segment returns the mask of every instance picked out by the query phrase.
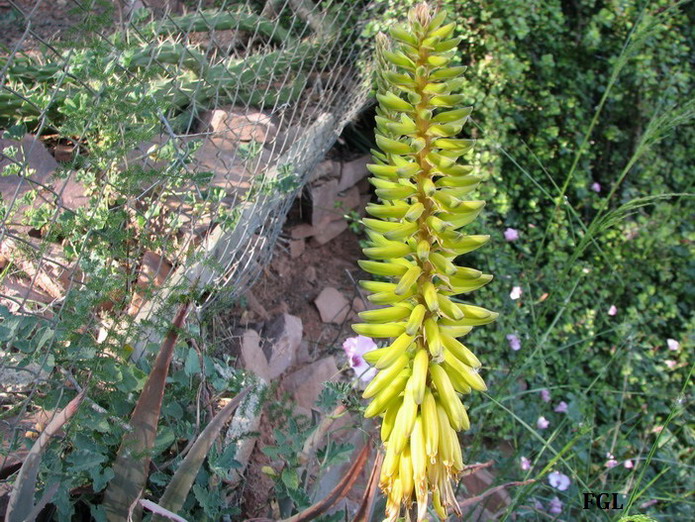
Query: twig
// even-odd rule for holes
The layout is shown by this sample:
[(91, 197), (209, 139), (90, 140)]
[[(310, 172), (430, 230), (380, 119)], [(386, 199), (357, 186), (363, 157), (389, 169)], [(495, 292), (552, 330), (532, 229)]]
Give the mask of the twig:
[(384, 457), (382, 453), (378, 453), (375, 459), (369, 479), (359, 509), (355, 515), (353, 522), (367, 522), (370, 520), (378, 487), (378, 482)]
[(314, 504), (300, 513), (289, 518), (283, 520), (283, 522), (302, 522), (314, 520), (319, 516), (324, 513), (344, 497), (352, 489), (368, 459), (371, 449), (371, 443), (367, 441), (355, 459), (353, 464), (343, 478), (333, 490), (322, 500)]
[(536, 482), (535, 478), (524, 481), (515, 481), (511, 482), (489, 489), (483, 493), (477, 496), (469, 498), (459, 503), (459, 505), (461, 508), (469, 506), (477, 503), (481, 501), (487, 497), (499, 491), (512, 486), (521, 486), (530, 484)]

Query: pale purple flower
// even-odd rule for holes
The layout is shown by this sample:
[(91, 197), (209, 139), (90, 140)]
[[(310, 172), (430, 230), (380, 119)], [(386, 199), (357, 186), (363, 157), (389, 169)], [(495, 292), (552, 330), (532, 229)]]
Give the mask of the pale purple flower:
[(623, 466), (627, 469), (631, 469), (634, 468), (634, 464), (632, 460), (630, 459), (628, 459), (623, 462)]
[(567, 413), (568, 409), (568, 405), (565, 401), (561, 401), (554, 407), (554, 412), (559, 413)]
[(519, 234), (517, 230), (512, 228), (507, 228), (504, 232), (504, 237), (506, 241), (510, 242), (518, 239), (519, 238)]
[(368, 363), (364, 360), (363, 355), (368, 352), (377, 349), (377, 346), (371, 338), (361, 335), (348, 338), (343, 342), (343, 348), (347, 356), (350, 367), (354, 370), (355, 374), (364, 382), (368, 382), (373, 379), (377, 372), (375, 368), (370, 367)]
[(534, 499), (534, 507), (535, 509), (540, 511), (544, 511), (545, 509), (543, 505), (538, 499)]
[(520, 459), (520, 466), (521, 470), (526, 471), (530, 469), (531, 465), (531, 463), (529, 459), (528, 459), (524, 456), (523, 455)]
[(536, 424), (538, 429), (543, 430), (549, 427), (549, 422), (544, 416), (540, 416), (537, 420)]
[(665, 360), (664, 362), (667, 366), (668, 368), (672, 370), (673, 369), (677, 366), (677, 361), (669, 359), (670, 360)]
[(615, 316), (617, 313), (617, 308), (615, 305), (611, 305), (607, 313), (610, 316)]
[(606, 458), (608, 459), (605, 464), (605, 468), (611, 469), (617, 466), (619, 463), (612, 454), (613, 453), (607, 452), (606, 454)]
[(514, 286), (511, 292), (509, 297), (513, 300), (516, 300), (520, 298), (522, 294), (522, 288), (518, 286)]
[(548, 513), (556, 515), (562, 514), (563, 504), (557, 496), (556, 496), (552, 499), (551, 499), (548, 505)]
[(518, 351), (521, 347), (521, 343), (519, 337), (515, 334), (508, 334), (506, 337), (509, 343), (509, 347), (514, 351)]
[(570, 477), (560, 472), (554, 471), (548, 475), (548, 481), (551, 486), (552, 487), (560, 491), (564, 491), (568, 489), (571, 483)]
[(668, 338), (670, 339), (667, 339), (667, 345), (670, 351), (678, 351), (680, 348), (680, 344), (677, 340)]
[(594, 182), (591, 186), (591, 188), (594, 192), (599, 193), (601, 192), (601, 186), (598, 182)]
[(541, 398), (545, 403), (550, 402), (551, 398), (551, 396), (549, 390), (544, 388), (540, 390)]

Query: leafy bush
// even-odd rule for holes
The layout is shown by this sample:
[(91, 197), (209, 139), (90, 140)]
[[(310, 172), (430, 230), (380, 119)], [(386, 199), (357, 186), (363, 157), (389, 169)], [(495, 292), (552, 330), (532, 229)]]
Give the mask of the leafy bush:
[[(695, 136), (691, 122), (695, 109), (691, 100), (692, 12), (666, 1), (600, 3), (591, 0), (568, 3), (531, 1), (443, 2), (459, 23), (462, 63), (468, 65), (466, 93), (474, 108), (472, 116), (479, 127), (473, 136), (482, 139), (473, 160), (494, 182), (483, 184), (481, 199), (491, 200), (476, 231), (498, 230), (496, 248), (467, 256), (466, 264), (496, 274), (496, 280), (474, 297), (475, 303), (500, 312), (498, 327), (474, 333), (469, 342), (486, 364), (490, 398), (472, 398), (471, 418), (478, 435), (465, 441), (469, 461), (496, 457), (505, 478), (532, 477), (543, 479), (537, 486), (520, 489), (514, 497), (514, 509), (559, 495), (576, 520), (583, 517), (581, 492), (597, 490), (627, 494), (633, 510), (645, 501), (658, 500), (647, 512), (688, 518), (694, 508), (683, 499), (688, 489), (688, 453), (694, 436), (682, 420), (691, 399), (687, 385), (693, 362), (687, 348), (693, 342), (695, 294), (692, 243), (695, 235), (692, 187), (693, 155), (687, 151)], [(572, 488), (560, 493), (548, 486), (544, 475), (555, 468), (571, 476)], [(386, 20), (401, 16), (412, 2), (382, 2)], [(515, 450), (511, 456), (496, 448), (502, 439), (511, 442)], [(531, 459), (533, 466), (527, 473), (518, 468), (521, 455)], [(502, 232), (509, 227), (518, 232), (518, 239), (505, 242)], [(387, 25), (377, 20), (367, 28), (368, 36)], [(567, 414), (552, 411), (560, 400), (568, 404)], [(551, 423), (544, 431), (535, 426), (542, 415)], [(680, 350), (668, 350), (667, 338), (680, 342)], [(541, 401), (541, 389), (550, 389), (551, 403)], [(516, 285), (523, 291), (519, 300), (508, 297)], [(518, 352), (510, 348), (510, 339), (522, 345)], [(626, 470), (624, 460), (631, 460), (635, 467)], [(605, 467), (613, 459), (620, 467)]]

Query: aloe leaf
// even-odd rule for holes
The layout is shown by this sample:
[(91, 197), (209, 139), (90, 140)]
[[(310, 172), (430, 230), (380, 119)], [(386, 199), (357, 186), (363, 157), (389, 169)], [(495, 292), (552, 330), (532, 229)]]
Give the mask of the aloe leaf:
[(130, 424), (133, 429), (124, 435), (113, 467), (114, 477), (110, 482), (106, 489), (103, 503), (108, 521), (119, 522), (131, 519), (136, 522), (142, 517), (138, 501), (146, 484), (152, 449), (154, 445), (167, 375), (172, 358), (179, 330), (183, 324), (189, 308), (189, 303), (180, 306), (170, 330), (162, 344), (146, 383), (141, 393), (131, 417)]
[[(249, 391), (250, 387), (245, 388), (217, 414), (199, 436), (176, 471), (159, 502), (159, 506), (171, 512), (178, 512), (182, 507), (201, 466), (213, 443), (225, 423)], [(164, 516), (155, 515), (152, 522), (165, 522), (166, 520)]]
[(39, 436), (26, 457), (20, 469), (10, 496), (5, 518), (6, 522), (22, 522), (30, 517), (34, 505), (35, 487), (42, 456), (51, 439), (68, 421), (74, 415), (86, 395), (86, 388), (70, 401), (66, 407), (54, 416)]

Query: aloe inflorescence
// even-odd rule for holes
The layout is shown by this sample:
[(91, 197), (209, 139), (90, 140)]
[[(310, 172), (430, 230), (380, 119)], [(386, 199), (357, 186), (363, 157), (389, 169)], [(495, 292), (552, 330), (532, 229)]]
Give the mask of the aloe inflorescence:
[(472, 108), (462, 106), (463, 67), (450, 66), (460, 39), (452, 37), (456, 24), (445, 24), (446, 13), (432, 13), (425, 3), (410, 10), (407, 25), (390, 29), (391, 39), (380, 33), (377, 38), (377, 91), (376, 141), (380, 150), (373, 150), (374, 163), (368, 166), (380, 203), (366, 206), (371, 218), (363, 219), (370, 245), (362, 251), (370, 260), (360, 261), (361, 267), (381, 280), (361, 282), (371, 302), (385, 307), (360, 313), (365, 323), (352, 326), (357, 333), (370, 337), (391, 339), (390, 345), (365, 354), (365, 359), (379, 370), (362, 395), (372, 401), (365, 410), (365, 417), (382, 416), (381, 435), (386, 451), (379, 484), (387, 496), (387, 520), (396, 520), (403, 509), (407, 518), (416, 500), (418, 521), (426, 517), (429, 494), (436, 513), (444, 520), (451, 509), (460, 514), (451, 482), (463, 468), (462, 453), (457, 432), (469, 428), (469, 420), (459, 395), (487, 389), (478, 371), (482, 363), (457, 339), (469, 333), (472, 327), (493, 322), (499, 314), (461, 302), (453, 297), (479, 288), (489, 282), (493, 276), (454, 264), (457, 257), (484, 245), (490, 237), (482, 235), (466, 235), (461, 228), (475, 220), (485, 202), (468, 200), (482, 179), (469, 167), (458, 162), (471, 148), (474, 140), (457, 138)]

